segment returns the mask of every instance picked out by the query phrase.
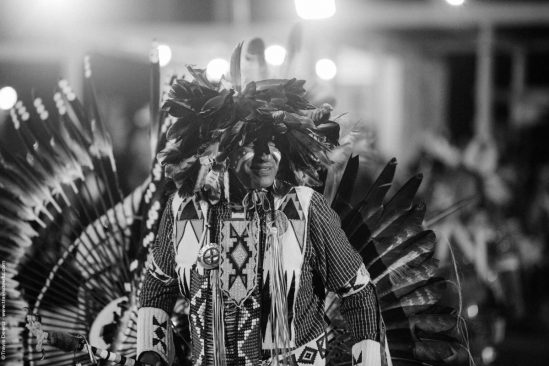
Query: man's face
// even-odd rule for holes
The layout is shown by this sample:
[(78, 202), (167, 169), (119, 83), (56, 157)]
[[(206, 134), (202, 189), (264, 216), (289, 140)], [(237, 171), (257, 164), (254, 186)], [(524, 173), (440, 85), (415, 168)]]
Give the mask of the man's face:
[(281, 154), (272, 141), (264, 144), (261, 148), (251, 143), (241, 148), (233, 159), (236, 159), (235, 170), (237, 176), (241, 182), (246, 188), (251, 189), (267, 188), (273, 185), (278, 170)]

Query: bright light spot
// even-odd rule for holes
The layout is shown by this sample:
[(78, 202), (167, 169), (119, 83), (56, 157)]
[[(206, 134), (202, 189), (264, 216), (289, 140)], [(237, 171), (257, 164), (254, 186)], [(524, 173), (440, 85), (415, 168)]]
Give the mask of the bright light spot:
[(46, 0), (48, 1), (43, 1), (51, 5), (62, 6), (68, 4), (72, 2), (69, 0), (52, 0), (54, 1)]
[(496, 353), (493, 347), (489, 346), (483, 349), (481, 355), (483, 362), (483, 363), (487, 365), (492, 363), (495, 359), (496, 357)]
[(286, 49), (283, 47), (279, 45), (271, 45), (265, 49), (265, 58), (268, 63), (277, 66), (281, 65), (284, 61), (286, 56)]
[(478, 307), (479, 306), (475, 304), (473, 305), (469, 305), (471, 306), (467, 307), (467, 315), (469, 318), (473, 318), (477, 316), (479, 311)]
[[(80, 7), (82, 4), (77, 5), (75, 1), (71, 0), (43, 0), (39, 2), (37, 1), (33, 2), (36, 4), (33, 11), (39, 16), (43, 19), (46, 20), (45, 24), (48, 24), (47, 20), (52, 21), (66, 22), (69, 21), (76, 16), (82, 16), (82, 10)], [(79, 3), (83, 3), (82, 1)]]
[(324, 80), (329, 80), (334, 78), (337, 72), (337, 67), (333, 60), (327, 59), (321, 59), (319, 60), (318, 60), (315, 67), (316, 73), (318, 77)]
[(226, 60), (221, 58), (217, 58), (210, 61), (207, 66), (206, 71), (206, 75), (208, 79), (212, 82), (218, 82), (222, 77), (224, 75), (228, 72), (229, 68), (229, 62)]
[(54, 8), (51, 10), (59, 10), (64, 7), (65, 7), (70, 4), (71, 4), (71, 0), (43, 0), (42, 3)]
[(14, 88), (10, 87), (11, 86), (7, 86), (0, 89), (0, 109), (4, 110), (8, 110), (12, 108), (15, 104), (17, 101), (17, 93)]
[(460, 6), (464, 4), (465, 2), (465, 0), (446, 0), (446, 1), (449, 5), (456, 6)]
[(161, 43), (158, 47), (158, 51), (159, 63), (160, 67), (163, 67), (170, 63), (172, 57), (172, 53), (171, 49), (168, 45), (162, 44)]
[(303, 19), (323, 19), (331, 17), (335, 14), (336, 11), (335, 0), (295, 0), (295, 4), (297, 15)]

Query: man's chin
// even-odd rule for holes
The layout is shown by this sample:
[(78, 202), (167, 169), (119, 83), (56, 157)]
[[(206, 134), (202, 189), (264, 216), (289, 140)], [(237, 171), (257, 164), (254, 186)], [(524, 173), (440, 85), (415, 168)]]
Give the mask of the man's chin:
[(252, 181), (253, 188), (259, 189), (264, 188), (268, 188), (272, 186), (274, 182), (274, 179), (270, 177), (257, 177)]

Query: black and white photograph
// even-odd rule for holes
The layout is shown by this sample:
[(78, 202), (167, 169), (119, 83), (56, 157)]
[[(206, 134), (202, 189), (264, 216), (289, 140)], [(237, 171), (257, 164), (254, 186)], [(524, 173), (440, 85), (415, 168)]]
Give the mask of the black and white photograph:
[(0, 366), (549, 366), (549, 0), (0, 0), (0, 225), (1, 299)]

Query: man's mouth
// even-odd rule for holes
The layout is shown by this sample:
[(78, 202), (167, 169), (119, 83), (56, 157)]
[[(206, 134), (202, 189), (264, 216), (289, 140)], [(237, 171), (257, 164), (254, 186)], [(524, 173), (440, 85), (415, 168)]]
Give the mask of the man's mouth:
[(257, 175), (265, 175), (270, 174), (273, 168), (274, 167), (270, 164), (264, 164), (260, 165), (255, 165), (251, 166), (251, 170)]

